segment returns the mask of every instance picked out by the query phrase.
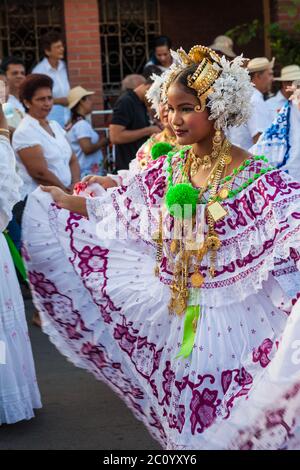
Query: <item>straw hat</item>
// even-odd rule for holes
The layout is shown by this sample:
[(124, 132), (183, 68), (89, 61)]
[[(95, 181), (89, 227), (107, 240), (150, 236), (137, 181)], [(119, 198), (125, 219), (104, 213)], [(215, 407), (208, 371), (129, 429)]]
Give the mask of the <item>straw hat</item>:
[(233, 43), (232, 39), (227, 36), (221, 35), (217, 37), (214, 40), (213, 44), (209, 46), (209, 47), (217, 52), (220, 52), (231, 58), (237, 57), (233, 50)]
[(296, 65), (288, 65), (290, 66), (283, 67), (281, 71), (281, 76), (279, 77), (274, 78), (274, 80), (279, 81), (289, 81), (300, 80), (300, 66)]
[(275, 58), (274, 58), (270, 61), (265, 57), (259, 57), (250, 60), (247, 65), (247, 70), (251, 73), (263, 71), (274, 67)]
[(92, 95), (96, 93), (92, 91), (87, 91), (87, 90), (80, 86), (76, 86), (70, 90), (68, 97), (68, 107), (71, 109), (78, 104), (80, 100), (86, 96)]

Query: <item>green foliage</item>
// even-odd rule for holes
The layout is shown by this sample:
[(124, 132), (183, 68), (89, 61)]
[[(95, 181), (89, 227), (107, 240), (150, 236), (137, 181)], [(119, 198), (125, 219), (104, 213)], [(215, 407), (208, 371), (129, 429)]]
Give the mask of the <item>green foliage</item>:
[[(273, 55), (276, 57), (276, 62), (282, 66), (294, 64), (300, 65), (300, 21), (293, 22), (293, 29), (290, 31), (283, 29), (276, 23), (271, 23), (268, 29), (268, 34), (270, 39), (270, 43)], [(256, 38), (263, 40), (264, 30), (264, 26), (260, 20), (256, 19), (251, 22), (236, 26), (225, 33), (230, 37), (240, 46), (244, 46)], [(291, 0), (291, 4), (287, 11), (291, 19), (295, 19), (297, 15), (300, 4), (300, 0)]]

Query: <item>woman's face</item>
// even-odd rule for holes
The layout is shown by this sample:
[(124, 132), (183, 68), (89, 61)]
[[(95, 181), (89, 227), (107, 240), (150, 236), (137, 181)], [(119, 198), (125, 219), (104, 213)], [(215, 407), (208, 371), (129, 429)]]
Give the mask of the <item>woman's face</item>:
[(26, 100), (23, 102), (28, 109), (29, 114), (38, 119), (46, 119), (51, 110), (53, 105), (53, 101), (52, 90), (47, 87), (38, 88), (35, 92), (30, 102)]
[(159, 119), (164, 128), (167, 127), (169, 127), (168, 116), (168, 106), (166, 103), (160, 102), (159, 107)]
[(91, 96), (86, 96), (80, 100), (80, 106), (82, 114), (86, 115), (92, 113), (93, 101)]
[(49, 58), (55, 60), (62, 60), (64, 57), (64, 46), (63, 42), (59, 40), (58, 42), (52, 43), (50, 49), (45, 51), (45, 52), (48, 57)]
[(169, 50), (168, 46), (157, 46), (155, 50), (155, 54), (156, 58), (163, 67), (169, 67), (172, 62), (172, 56), (171, 58), (170, 48)]
[(195, 111), (195, 107), (199, 105), (199, 101), (196, 96), (186, 91), (185, 87), (179, 83), (172, 83), (168, 90), (168, 117), (169, 123), (177, 139), (178, 145), (191, 145), (201, 141), (212, 135), (214, 132), (214, 125), (213, 121), (209, 120), (209, 115), (206, 109), (202, 112)]

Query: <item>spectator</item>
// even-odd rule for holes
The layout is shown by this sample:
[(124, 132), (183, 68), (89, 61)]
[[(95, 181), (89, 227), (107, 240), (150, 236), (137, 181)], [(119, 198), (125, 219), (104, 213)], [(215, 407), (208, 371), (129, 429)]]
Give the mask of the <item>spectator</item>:
[(271, 114), (272, 121), (275, 119), (277, 114), (284, 105), (285, 105), (292, 94), (292, 91), (288, 91), (287, 87), (291, 87), (294, 80), (300, 80), (300, 67), (297, 65), (288, 65), (290, 66), (283, 67), (281, 71), (281, 76), (274, 78), (274, 82), (275, 81), (281, 82), (281, 89), (277, 92), (275, 96), (267, 100), (267, 105)]
[(10, 132), (10, 134), (12, 134), (17, 126), (18, 126), (24, 116), (24, 114), (20, 109), (15, 107), (10, 103), (8, 102), (9, 96), (9, 87), (7, 78), (4, 71), (0, 69), (0, 81), (4, 81), (6, 91), (5, 102), (3, 105), (3, 109)]
[(132, 90), (136, 88), (141, 84), (144, 84), (146, 81), (145, 77), (143, 75), (135, 74), (129, 74), (122, 80), (121, 89), (123, 91), (130, 89)]
[(171, 66), (173, 61), (171, 53), (171, 40), (166, 36), (160, 36), (155, 39), (154, 46), (154, 52), (149, 61), (145, 64), (145, 69), (150, 65), (155, 65), (163, 72), (167, 70)]
[(273, 73), (274, 59), (270, 62), (267, 58), (263, 57), (261, 58), (254, 58), (248, 62), (247, 67), (254, 87), (251, 99), (252, 109), (251, 115), (247, 123), (239, 127), (231, 128), (229, 131), (229, 139), (231, 143), (247, 150), (251, 148), (254, 143), (256, 143), (261, 134), (268, 128), (271, 122), (271, 116), (266, 101), (264, 101), (264, 95), (270, 91), (273, 79)]
[(44, 36), (42, 40), (42, 47), (45, 57), (44, 59), (33, 68), (32, 73), (38, 73), (47, 75), (52, 78), (54, 83), (53, 90), (54, 105), (51, 113), (48, 118), (50, 119), (56, 120), (63, 128), (70, 118), (70, 113), (68, 107), (68, 101), (67, 97), (69, 93), (70, 89), (66, 65), (63, 60), (65, 48), (60, 34), (54, 31), (51, 31)]
[(114, 108), (112, 120), (110, 127), (110, 137), (111, 143), (116, 145), (116, 166), (117, 170), (128, 169), (130, 161), (135, 158), (137, 151), (149, 136), (162, 130), (157, 126), (151, 126), (147, 110), (147, 106), (146, 93), (154, 80), (150, 77), (146, 78), (146, 82), (140, 85), (133, 90), (126, 90), (118, 99)]
[(9, 96), (7, 102), (12, 105), (13, 109), (18, 109), (23, 115), (25, 113), (25, 109), (21, 102), (19, 98), (20, 92), (20, 87), (24, 80), (26, 75), (25, 71), (25, 67), (23, 61), (16, 57), (10, 57), (3, 60), (1, 67), (5, 73), (8, 82), (9, 90)]
[(73, 150), (77, 156), (81, 172), (81, 178), (89, 174), (103, 175), (104, 171), (103, 165), (104, 161), (103, 154), (101, 150), (106, 144), (106, 139), (101, 139), (98, 133), (93, 128), (90, 123), (86, 118), (92, 111), (93, 104), (91, 95), (95, 94), (94, 92), (86, 90), (79, 85), (71, 90), (68, 97), (69, 105), (71, 112), (71, 120), (67, 128), (67, 136)]
[(213, 44), (209, 46), (210, 48), (214, 50), (221, 55), (225, 55), (226, 59), (230, 60), (237, 56), (236, 55), (233, 50), (233, 42), (231, 38), (227, 36), (223, 35), (222, 35), (215, 37)]
[(19, 224), (27, 196), (40, 184), (56, 186), (68, 192), (72, 191), (72, 185), (80, 179), (80, 168), (76, 157), (73, 153), (64, 131), (56, 121), (47, 121), (53, 105), (52, 88), (54, 83), (50, 77), (40, 74), (32, 74), (27, 76), (22, 85), (20, 97), (26, 108), (27, 113), (13, 135), (13, 147), (16, 153), (18, 170), (24, 184), (21, 191), (22, 201), (22, 207), (17, 217)]

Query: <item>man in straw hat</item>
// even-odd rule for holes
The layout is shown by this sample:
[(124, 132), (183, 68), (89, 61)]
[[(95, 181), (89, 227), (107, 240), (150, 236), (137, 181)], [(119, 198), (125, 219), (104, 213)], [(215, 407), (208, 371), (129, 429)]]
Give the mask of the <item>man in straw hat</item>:
[(232, 59), (237, 56), (236, 55), (233, 50), (233, 42), (231, 38), (227, 36), (223, 35), (222, 35), (215, 37), (213, 44), (209, 46), (209, 47), (217, 52), (221, 55), (225, 55), (228, 60)]
[(294, 80), (300, 80), (300, 66), (296, 65), (290, 65), (282, 68), (280, 77), (274, 78), (274, 81), (277, 81), (281, 83), (281, 89), (277, 92), (275, 96), (267, 100), (267, 104), (272, 117), (272, 120), (275, 119), (276, 115), (285, 104), (290, 97), (293, 92), (288, 90), (288, 86), (290, 88)]
[(251, 77), (251, 80), (254, 87), (251, 99), (252, 109), (251, 115), (247, 123), (239, 127), (233, 128), (229, 131), (231, 143), (247, 150), (255, 143), (264, 130), (268, 127), (272, 120), (268, 107), (264, 98), (264, 94), (270, 91), (273, 79), (273, 75), (274, 57), (271, 62), (265, 57), (251, 59), (247, 65), (247, 69)]

